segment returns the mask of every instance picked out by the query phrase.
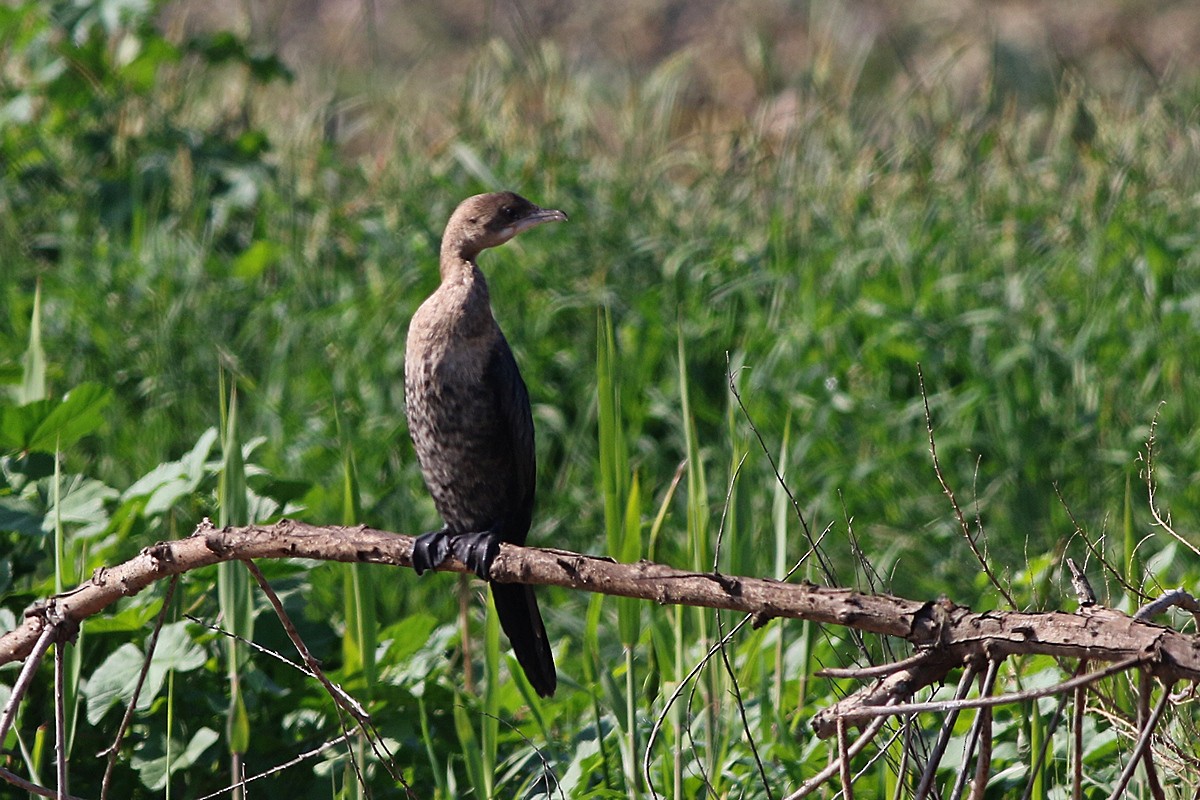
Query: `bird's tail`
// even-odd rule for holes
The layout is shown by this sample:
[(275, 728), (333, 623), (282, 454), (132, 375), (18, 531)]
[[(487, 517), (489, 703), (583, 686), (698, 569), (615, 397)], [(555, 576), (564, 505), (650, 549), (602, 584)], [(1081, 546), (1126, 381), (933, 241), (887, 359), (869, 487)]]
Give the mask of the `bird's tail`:
[(556, 673), (551, 650), (532, 587), (527, 585), (491, 583), (492, 593), (500, 624), (510, 641), (515, 655), (530, 683), (540, 696), (549, 697), (556, 691)]

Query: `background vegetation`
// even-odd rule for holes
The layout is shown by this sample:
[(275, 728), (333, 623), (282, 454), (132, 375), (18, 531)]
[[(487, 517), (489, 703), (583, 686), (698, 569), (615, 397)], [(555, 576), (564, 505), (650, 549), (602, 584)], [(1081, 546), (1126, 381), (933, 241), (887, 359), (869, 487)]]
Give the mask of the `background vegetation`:
[[(796, 577), (989, 607), (1006, 602), (983, 578), (932, 470), (916, 365), (922, 366), (944, 471), (1006, 588), (1024, 608), (1073, 608), (1062, 557), (1084, 559), (1107, 604), (1128, 608), (1165, 587), (1196, 585), (1198, 557), (1151, 524), (1144, 449), (1157, 415), (1156, 498), (1185, 537), (1199, 528), (1200, 130), (1192, 21), (1167, 4), (1129, 30), (1130, 46), (1056, 48), (1062, 22), (1038, 5), (948, 20), (932, 6), (767, 4), (736, 19), (708, 4), (622, 7), (610, 20), (550, 16), (536, 3), (505, 16), (454, 3), (444, 14), (413, 4), (407, 24), (381, 12), (316, 40), (251, 6), (250, 22), (141, 1), (28, 2), (0, 7), (0, 231), (3, 265), (0, 360), (7, 385), (0, 420), (0, 626), (11, 627), (26, 605), (158, 540), (187, 534), (202, 517), (357, 522), (415, 534), (438, 525), (407, 439), (401, 397), (406, 321), (435, 284), (440, 227), (462, 196), (507, 186), (572, 217), (483, 257), (496, 309), (528, 381), (538, 430), (539, 508), (530, 542), (741, 574), (781, 576), (823, 532), (824, 568), (807, 561)], [(665, 699), (731, 620), (553, 591), (541, 595), (562, 678), (558, 696), (538, 703), (506, 667), (478, 603), (471, 604), (473, 683), (467, 688), (452, 578), (325, 564), (263, 564), (334, 678), (369, 704), (407, 779), (424, 796), (536, 795), (552, 773), (567, 797), (636, 797), (651, 725), (667, 715), (647, 762), (665, 795), (768, 796), (747, 743), (752, 734), (775, 797), (825, 764), (827, 752), (804, 727), (814, 710), (852, 687), (807, 678), (815, 667), (881, 656), (884, 644), (779, 621), (735, 640), (731, 656), (748, 714), (744, 730), (724, 672), (710, 667), (669, 711)], [(264, 601), (216, 570), (181, 584), (114, 778), (115, 797), (201, 796), (228, 783), (230, 751), (254, 774), (341, 734), (331, 702), (298, 672), (233, 646), (184, 614), (288, 651)], [(131, 682), (162, 592), (131, 599), (111, 617), (88, 624), (73, 658), (72, 792), (96, 797), (106, 748), (133, 690)], [(1026, 784), (1048, 706), (1004, 710), (995, 797)], [(345, 748), (334, 748), (257, 789), (300, 797), (351, 796), (357, 791)], [(10, 769), (48, 781), (48, 677), (2, 747)], [(1100, 797), (1130, 744), (1115, 721), (1090, 721), (1088, 773)], [(1193, 711), (1182, 705), (1173, 787), (1195, 784)], [(1054, 663), (1011, 661), (1004, 676), (1013, 686), (1051, 680)], [(863, 780), (883, 793), (902, 780), (896, 758), (877, 761)], [(1034, 794), (1062, 781), (1064, 725)], [(1146, 29), (1175, 31), (1175, 50), (1138, 49)], [(368, 758), (369, 783), (384, 797), (395, 782)], [(1121, 6), (1086, 30), (1122, 25)]]

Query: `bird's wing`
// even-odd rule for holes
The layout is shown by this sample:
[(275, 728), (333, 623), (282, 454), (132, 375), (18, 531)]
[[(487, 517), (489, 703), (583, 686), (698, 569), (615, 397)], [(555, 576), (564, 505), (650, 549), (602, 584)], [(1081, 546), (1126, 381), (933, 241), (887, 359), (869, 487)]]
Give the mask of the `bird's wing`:
[(514, 466), (512, 479), (513, 501), (513, 518), (504, 540), (523, 545), (532, 517), (535, 493), (536, 458), (534, 440), (534, 429), (528, 392), (508, 343), (501, 333), (497, 339), (489, 360), (485, 377), (497, 402), (499, 417), (509, 440)]

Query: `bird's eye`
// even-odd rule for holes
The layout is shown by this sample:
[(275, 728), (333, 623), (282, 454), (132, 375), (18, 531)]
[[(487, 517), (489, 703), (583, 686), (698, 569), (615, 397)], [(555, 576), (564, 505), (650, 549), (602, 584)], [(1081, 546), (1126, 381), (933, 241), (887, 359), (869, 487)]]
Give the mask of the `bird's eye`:
[(516, 214), (516, 211), (514, 207), (506, 205), (501, 208), (500, 212), (503, 217), (510, 220), (515, 218)]

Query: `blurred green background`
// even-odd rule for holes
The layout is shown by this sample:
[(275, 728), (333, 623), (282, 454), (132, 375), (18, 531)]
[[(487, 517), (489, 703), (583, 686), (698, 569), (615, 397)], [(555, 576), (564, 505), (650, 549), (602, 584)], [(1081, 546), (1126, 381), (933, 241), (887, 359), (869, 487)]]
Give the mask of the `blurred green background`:
[[(1083, 561), (1104, 602), (1129, 609), (1166, 587), (1194, 585), (1198, 571), (1200, 280), (1200, 12), (1187, 3), (626, 2), (578, 9), (560, 3), (51, 1), (0, 7), (0, 153), (1, 373), (0, 628), (14, 625), (26, 604), (160, 539), (188, 534), (202, 517), (357, 522), (415, 535), (439, 524), (413, 458), (402, 407), (403, 343), (410, 315), (436, 284), (439, 233), (455, 203), (472, 193), (508, 187), (571, 217), (482, 256), (496, 311), (528, 382), (538, 434), (539, 505), (529, 543), (750, 575), (780, 577), (823, 532), (824, 569), (806, 561), (797, 577), (983, 607), (1075, 608), (1062, 557)], [(766, 796), (723, 671), (703, 672), (687, 718), (665, 698), (730, 620), (555, 591), (540, 592), (564, 687), (540, 704), (499, 665), (494, 636), (464, 655), (451, 577), (282, 562), (265, 566), (321, 659), (385, 721), (380, 726), (421, 796), (527, 796), (544, 788), (537, 746), (568, 797), (639, 796), (648, 731), (659, 713), (669, 720), (648, 761), (666, 795)], [(121, 796), (199, 796), (228, 782), (222, 747), (265, 769), (339, 731), (319, 688), (183, 619), (184, 611), (287, 651), (262, 598), (215, 572), (190, 576), (166, 609), (178, 650), (121, 751)], [(853, 687), (806, 678), (815, 666), (881, 656), (881, 643), (780, 621), (733, 640), (733, 666), (771, 785), (793, 786), (827, 758), (803, 727), (820, 704)], [(96, 795), (91, 755), (107, 745), (133, 688), (97, 689), (129, 666), (164, 598), (161, 591), (132, 599), (74, 648), (80, 709), (74, 789)], [(350, 796), (360, 789), (337, 748), (309, 764), (268, 780), (301, 796)], [(1063, 777), (1035, 764), (1036, 703), (998, 732), (1015, 786), (1036, 775), (1039, 793)], [(46, 770), (47, 697), (36, 698), (4, 745), (14, 771)], [(918, 365), (923, 373), (943, 474), (1004, 591), (985, 579), (931, 465)], [(1097, 720), (1090, 768), (1102, 785), (1129, 743)], [(173, 677), (182, 663), (205, 702), (174, 710)], [(1154, 499), (1182, 540), (1153, 523), (1146, 448), (1155, 419)], [(863, 778), (884, 791), (908, 779), (890, 757)], [(1058, 673), (1053, 663), (1031, 659), (1007, 665), (1015, 682)], [(469, 626), (484, 632), (482, 604), (470, 603)], [(1186, 708), (1177, 740), (1196, 742)], [(376, 789), (395, 782), (370, 761)], [(477, 684), (462, 692), (465, 657)]]

